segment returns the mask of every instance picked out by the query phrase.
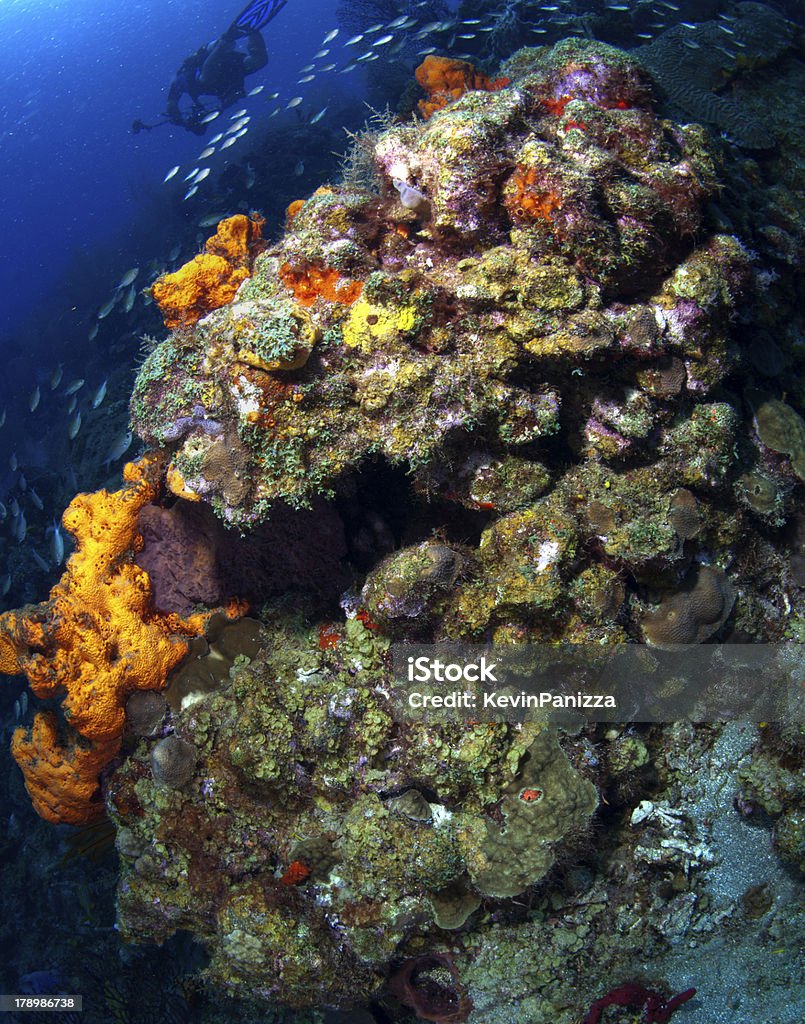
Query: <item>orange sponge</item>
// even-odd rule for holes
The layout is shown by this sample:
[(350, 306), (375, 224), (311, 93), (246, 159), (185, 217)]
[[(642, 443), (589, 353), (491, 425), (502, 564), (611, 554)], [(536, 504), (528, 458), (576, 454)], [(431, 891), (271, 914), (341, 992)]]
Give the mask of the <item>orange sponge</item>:
[(427, 99), (419, 101), (419, 107), (425, 119), (464, 93), (473, 90), (496, 91), (508, 85), (510, 80), (506, 78), (490, 79), (468, 62), (429, 54), (414, 72), (418, 83), (428, 94)]
[(261, 238), (264, 219), (256, 216), (235, 215), (220, 222), (215, 235), (206, 241), (205, 252), (197, 256), (174, 273), (162, 275), (152, 286), (151, 293), (163, 315), (165, 326), (171, 329), (194, 323), (207, 313), (231, 302), (241, 284), (250, 276), (253, 259), (261, 249)]
[(93, 802), (100, 770), (117, 752), (125, 722), (125, 701), (133, 691), (163, 688), (168, 674), (188, 652), (187, 639), (203, 632), (210, 613), (185, 619), (153, 611), (149, 575), (133, 561), (141, 541), (137, 528), (138, 511), (154, 498), (164, 465), (158, 457), (145, 457), (124, 467), (125, 486), (119, 491), (77, 495), (63, 515), (63, 526), (75, 538), (76, 548), (60, 581), (52, 588), (48, 602), (0, 615), (0, 661), (6, 671), (26, 673), (33, 693), (42, 698), (62, 697), (66, 738), (60, 738), (56, 718), (51, 714), (37, 714), (29, 736), (23, 728), (15, 731), (12, 750), (25, 776), (26, 786), (40, 816), (54, 822), (85, 823), (103, 813), (103, 806)]

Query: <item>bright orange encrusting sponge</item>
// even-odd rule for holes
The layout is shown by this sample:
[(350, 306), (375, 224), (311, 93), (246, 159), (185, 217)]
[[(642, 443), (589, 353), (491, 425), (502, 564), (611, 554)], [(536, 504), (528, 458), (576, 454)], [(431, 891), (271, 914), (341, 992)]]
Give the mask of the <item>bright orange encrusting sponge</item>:
[(125, 723), (125, 701), (133, 691), (163, 688), (169, 672), (183, 659), (189, 647), (185, 638), (203, 633), (209, 614), (195, 615), (188, 619), (156, 612), (152, 607), (150, 578), (133, 560), (141, 541), (137, 526), (139, 511), (154, 498), (163, 467), (160, 458), (147, 456), (124, 467), (125, 486), (119, 491), (77, 495), (64, 513), (63, 524), (77, 543), (60, 581), (52, 588), (48, 602), (0, 615), (0, 662), (5, 670), (25, 673), (34, 694), (41, 698), (63, 697), (62, 705), (68, 729), (67, 739), (60, 738), (57, 718), (51, 713), (37, 713), (30, 734), (20, 727), (14, 733), (12, 751), (25, 776), (26, 787), (39, 814), (48, 821), (82, 824), (99, 817), (105, 808), (96, 800), (99, 772), (117, 753)]
[(207, 313), (231, 302), (240, 286), (251, 274), (252, 261), (260, 250), (264, 219), (256, 216), (249, 217), (239, 214), (221, 221), (214, 236), (208, 239), (205, 246), (206, 251), (184, 265), (176, 272), (163, 275), (155, 281), (151, 288), (151, 294), (162, 312), (165, 325), (170, 329), (194, 323)]
[(297, 269), (293, 268), (288, 262), (279, 267), (279, 276), (283, 283), (292, 293), (299, 304), (306, 307), (313, 305), (318, 297), (323, 297), (328, 303), (336, 302), (346, 305), (352, 305), (360, 295), (364, 286), (362, 281), (341, 277), (337, 270), (308, 263)]
[(511, 79), (506, 78), (490, 79), (468, 62), (429, 54), (414, 72), (418, 83), (428, 94), (427, 99), (419, 101), (419, 108), (424, 118), (428, 119), (432, 114), (468, 91), (476, 90), (489, 91), (496, 91), (508, 85)]

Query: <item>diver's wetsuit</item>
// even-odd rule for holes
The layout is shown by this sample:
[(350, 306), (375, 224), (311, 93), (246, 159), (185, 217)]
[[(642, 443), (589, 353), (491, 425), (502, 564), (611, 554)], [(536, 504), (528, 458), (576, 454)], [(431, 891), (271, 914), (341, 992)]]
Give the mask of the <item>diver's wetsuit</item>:
[[(266, 66), (268, 58), (264, 39), (259, 31), (240, 33), (230, 30), (209, 46), (202, 47), (183, 62), (169, 90), (166, 114), (170, 121), (200, 135), (206, 130), (200, 119), (205, 112), (198, 98), (203, 95), (217, 96), (222, 110), (234, 103), (245, 95), (245, 77)], [(188, 95), (192, 102), (191, 108), (183, 113), (179, 105), (183, 95)], [(237, 47), (239, 39), (244, 39), (246, 44), (245, 52)]]

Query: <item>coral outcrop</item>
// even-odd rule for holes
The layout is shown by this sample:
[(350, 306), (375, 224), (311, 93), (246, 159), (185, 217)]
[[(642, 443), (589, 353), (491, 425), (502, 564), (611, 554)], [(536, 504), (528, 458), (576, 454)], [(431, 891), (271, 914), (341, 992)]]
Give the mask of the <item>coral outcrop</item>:
[[(127, 835), (118, 903), (118, 927), (127, 941), (163, 941), (179, 929), (192, 931), (210, 951), (209, 977), (235, 995), (247, 992), (295, 1007), (351, 1006), (381, 992), (390, 963), (420, 951), (437, 957), (445, 936), (463, 925), (487, 897), (516, 897), (546, 875), (558, 857), (584, 835), (598, 802), (596, 787), (574, 764), (578, 751), (572, 742), (564, 753), (555, 731), (539, 721), (516, 729), (504, 723), (399, 723), (390, 713), (387, 641), (357, 615), (323, 648), (318, 629), (287, 617), (274, 619), (269, 642), (249, 660), (241, 657), (217, 686), (172, 710), (168, 737), (147, 736), (108, 783), (108, 810)], [(414, 986), (405, 1001), (425, 1010), (429, 1000), (413, 1001)]]
[(148, 574), (134, 563), (134, 556), (140, 540), (136, 521), (141, 508), (155, 497), (164, 462), (156, 457), (147, 457), (124, 467), (125, 485), (120, 491), (77, 495), (63, 515), (63, 525), (77, 543), (61, 580), (53, 588), (47, 602), (0, 616), (4, 670), (25, 673), (33, 693), (41, 699), (60, 698), (66, 727), (62, 731), (53, 712), (37, 712), (31, 731), (21, 727), (14, 732), (12, 751), (21, 768), (37, 812), (48, 821), (81, 824), (98, 817), (104, 810), (98, 791), (98, 773), (117, 754), (125, 724), (125, 702), (133, 691), (163, 688), (169, 672), (181, 662), (188, 650), (187, 638), (203, 632), (207, 614), (184, 618), (156, 613), (152, 607)]
[[(801, 544), (789, 558), (770, 552), (763, 532), (785, 523), (801, 480), (802, 424), (797, 396), (742, 394), (734, 386), (738, 309), (757, 281), (748, 249), (704, 213), (718, 186), (712, 146), (703, 128), (663, 120), (654, 112), (650, 79), (635, 59), (603, 44), (571, 39), (548, 49), (519, 51), (501, 71), (509, 85), (466, 78), (424, 122), (395, 123), (378, 133), (371, 148), (377, 191), (346, 185), (323, 188), (290, 208), (286, 235), (254, 259), (250, 274), (219, 308), (201, 307), (148, 356), (136, 381), (130, 412), (138, 435), (165, 455), (167, 487), (195, 511), (163, 514), (200, 524), (205, 503), (225, 524), (255, 533), (285, 513), (333, 498), (339, 515), (364, 504), (364, 519), (343, 537), (360, 578), (326, 622), (277, 600), (260, 610), (271, 639), (218, 662), (215, 637), (168, 683), (168, 705), (144, 709), (135, 748), (105, 789), (109, 811), (124, 836), (118, 924), (125, 939), (163, 941), (181, 929), (195, 933), (209, 952), (208, 979), (233, 993), (296, 1008), (347, 1007), (376, 998), (390, 980), (402, 1002), (428, 1020), (470, 1014), (473, 1001), (443, 950), (450, 935), (532, 903), (559, 858), (585, 839), (604, 785), (619, 812), (663, 757), (664, 733), (558, 731), (546, 722), (396, 721), (389, 651), (391, 641), (555, 642), (697, 644), (733, 634), (768, 641), (786, 636), (789, 595), (768, 580), (795, 578)], [(659, 913), (690, 874), (685, 847), (668, 843), (653, 862), (674, 872), (651, 894)], [(691, 989), (670, 1000), (621, 976), (601, 1005), (644, 1005), (651, 994), (657, 1014), (674, 1010)], [(580, 891), (600, 866), (620, 882), (637, 871), (629, 854), (574, 873)], [(799, 864), (799, 811), (780, 816), (779, 848)], [(569, 1002), (554, 988), (543, 1019), (564, 1019)], [(532, 927), (541, 949), (556, 921)], [(657, 821), (672, 831), (678, 820), (653, 809)], [(579, 951), (585, 937), (565, 931), (567, 945)], [(761, 572), (768, 591), (754, 599)]]

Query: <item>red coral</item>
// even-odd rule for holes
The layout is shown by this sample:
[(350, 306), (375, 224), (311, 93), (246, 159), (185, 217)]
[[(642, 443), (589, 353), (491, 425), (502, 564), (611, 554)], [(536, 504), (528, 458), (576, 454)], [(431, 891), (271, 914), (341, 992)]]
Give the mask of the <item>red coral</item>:
[(657, 992), (637, 982), (630, 982), (617, 987), (593, 1003), (584, 1018), (582, 1024), (600, 1024), (602, 1012), (610, 1006), (643, 1008), (642, 1024), (666, 1024), (677, 1009), (696, 994), (696, 988), (687, 989), (667, 1000)]
[(300, 860), (295, 860), (289, 866), (282, 876), (280, 880), (283, 885), (293, 886), (298, 885), (307, 880), (311, 873), (310, 867), (304, 862)]

